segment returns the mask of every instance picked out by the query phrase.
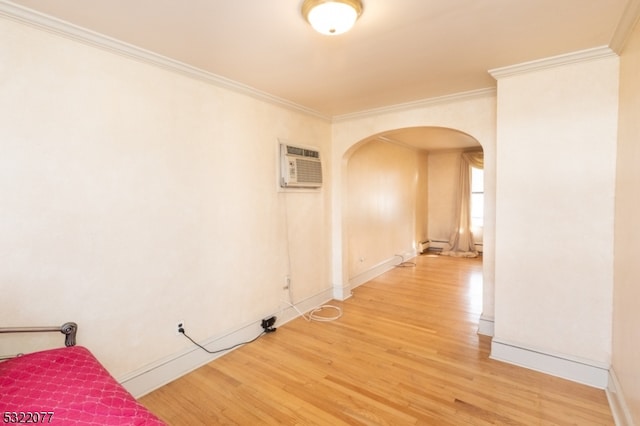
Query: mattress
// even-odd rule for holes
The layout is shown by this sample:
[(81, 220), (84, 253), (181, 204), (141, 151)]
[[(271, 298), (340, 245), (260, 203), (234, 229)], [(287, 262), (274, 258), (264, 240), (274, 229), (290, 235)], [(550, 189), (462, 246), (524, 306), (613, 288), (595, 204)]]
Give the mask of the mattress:
[(0, 423), (31, 423), (71, 425), (165, 425), (159, 419), (140, 404), (119, 384), (87, 349), (81, 346), (73, 346), (33, 353), (14, 358), (0, 363)]

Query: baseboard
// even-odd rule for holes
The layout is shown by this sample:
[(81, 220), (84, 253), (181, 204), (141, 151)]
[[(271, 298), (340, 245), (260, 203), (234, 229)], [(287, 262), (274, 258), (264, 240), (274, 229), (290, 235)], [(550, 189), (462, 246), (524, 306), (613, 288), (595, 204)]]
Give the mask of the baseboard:
[(481, 335), (490, 336), (490, 337), (494, 336), (494, 318), (486, 316), (482, 313), (479, 320), (478, 329), (477, 333)]
[(392, 269), (400, 263), (408, 261), (416, 256), (415, 252), (410, 253), (406, 253), (402, 255), (396, 255), (390, 258), (355, 276), (349, 280), (349, 289), (351, 290), (375, 278)]
[[(118, 380), (134, 397), (139, 398), (216, 359), (227, 353), (209, 354), (195, 346), (184, 351), (177, 353), (133, 372)], [(220, 348), (230, 347), (238, 343), (251, 340), (262, 332), (261, 323), (261, 318), (224, 334), (212, 337), (200, 343), (209, 350), (216, 350)], [(294, 304), (300, 312), (306, 312), (327, 302), (332, 299), (332, 289), (329, 289)], [(272, 314), (277, 316), (276, 326), (278, 327), (300, 315), (293, 307), (288, 306)]]
[(554, 354), (532, 348), (526, 348), (516, 344), (499, 340), (494, 338), (492, 342), (490, 358), (566, 379), (601, 389), (606, 389), (608, 382), (609, 370), (608, 366), (592, 361), (578, 359), (559, 354)]
[(446, 240), (428, 240), (429, 247), (428, 248), (430, 249), (441, 250), (448, 246), (450, 241)]
[(612, 366), (609, 370), (609, 377), (608, 386), (606, 390), (606, 393), (616, 426), (633, 426), (634, 424), (632, 416), (623, 394), (622, 389)]
[(351, 297), (352, 293), (351, 294), (352, 287), (348, 284), (345, 286), (334, 286), (333, 289), (333, 298), (337, 300), (344, 301)]

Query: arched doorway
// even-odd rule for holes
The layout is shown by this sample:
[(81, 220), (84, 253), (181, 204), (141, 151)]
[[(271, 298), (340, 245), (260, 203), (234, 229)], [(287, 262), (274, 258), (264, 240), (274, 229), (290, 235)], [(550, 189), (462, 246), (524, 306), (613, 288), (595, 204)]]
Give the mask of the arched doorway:
[(348, 203), (349, 199), (348, 176), (348, 161), (357, 149), (375, 138), (383, 137), (394, 141), (406, 128), (415, 130), (429, 128), (433, 132), (440, 132), (448, 129), (472, 137), (482, 146), (485, 158), (485, 208), (483, 270), (483, 307), (478, 330), (484, 334), (493, 334), (495, 251), (495, 93), (487, 91), (481, 94), (420, 104), (396, 110), (366, 113), (361, 116), (348, 117), (334, 122), (333, 135), (331, 172), (332, 180), (332, 280), (335, 299), (347, 299), (350, 295), (348, 224)]
[[(416, 255), (425, 241), (433, 241), (434, 246), (449, 240), (452, 231), (457, 225), (458, 192), (462, 152), (482, 150), (476, 138), (454, 129), (438, 127), (412, 127), (383, 132), (372, 136), (355, 145), (346, 153), (347, 169), (347, 189), (344, 206), (347, 220), (343, 232), (347, 240), (347, 263), (349, 287), (353, 288), (389, 269), (400, 260)], [(482, 247), (480, 239), (477, 246)]]

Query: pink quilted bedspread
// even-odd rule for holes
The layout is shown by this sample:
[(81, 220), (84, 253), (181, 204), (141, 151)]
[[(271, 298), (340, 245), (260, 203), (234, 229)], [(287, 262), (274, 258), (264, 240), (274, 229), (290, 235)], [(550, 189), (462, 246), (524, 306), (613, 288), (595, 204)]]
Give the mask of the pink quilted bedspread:
[(69, 425), (163, 425), (165, 424), (135, 400), (108, 372), (86, 348), (79, 346), (74, 346), (33, 353), (5, 361), (0, 363), (0, 424), (11, 423), (31, 423)]

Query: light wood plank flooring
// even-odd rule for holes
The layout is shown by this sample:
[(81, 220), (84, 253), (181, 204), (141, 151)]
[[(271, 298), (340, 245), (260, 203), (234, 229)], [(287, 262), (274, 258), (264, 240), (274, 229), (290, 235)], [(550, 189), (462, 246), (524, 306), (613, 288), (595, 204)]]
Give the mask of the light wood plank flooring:
[(331, 302), (344, 308), (343, 317), (334, 322), (308, 322), (299, 317), (255, 342), (240, 348), (142, 398), (142, 403), (171, 425), (475, 425), (612, 425), (613, 421), (604, 391), (489, 359), (490, 339), (476, 334), (481, 311), (482, 273), (481, 259), (420, 256), (415, 259), (416, 267), (397, 268), (355, 289), (351, 298), (344, 302)]

